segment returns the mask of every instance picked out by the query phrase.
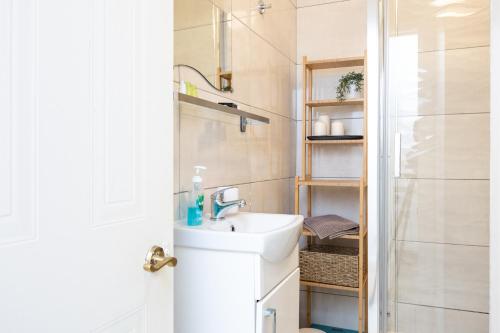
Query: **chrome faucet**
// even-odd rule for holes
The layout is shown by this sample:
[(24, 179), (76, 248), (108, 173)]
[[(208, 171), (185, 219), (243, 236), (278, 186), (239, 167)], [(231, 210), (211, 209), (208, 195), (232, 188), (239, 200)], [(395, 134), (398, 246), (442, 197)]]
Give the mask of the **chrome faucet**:
[(240, 208), (246, 207), (246, 201), (242, 199), (235, 200), (231, 201), (224, 201), (224, 192), (227, 190), (235, 188), (236, 187), (229, 187), (217, 191), (211, 194), (211, 215), (210, 219), (215, 221), (219, 220), (223, 220), (227, 211), (231, 208), (237, 206)]

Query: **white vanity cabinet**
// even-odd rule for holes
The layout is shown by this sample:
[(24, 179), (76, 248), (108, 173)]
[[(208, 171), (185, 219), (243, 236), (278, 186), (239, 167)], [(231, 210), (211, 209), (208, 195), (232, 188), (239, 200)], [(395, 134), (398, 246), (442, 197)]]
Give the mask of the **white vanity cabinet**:
[(176, 246), (175, 252), (178, 262), (175, 272), (175, 294), (174, 299), (175, 333), (194, 333), (198, 332), (219, 333), (299, 333), (299, 287), (298, 246), (293, 250), (286, 259), (274, 263), (264, 260), (260, 255), (246, 252), (217, 251), (190, 247)]

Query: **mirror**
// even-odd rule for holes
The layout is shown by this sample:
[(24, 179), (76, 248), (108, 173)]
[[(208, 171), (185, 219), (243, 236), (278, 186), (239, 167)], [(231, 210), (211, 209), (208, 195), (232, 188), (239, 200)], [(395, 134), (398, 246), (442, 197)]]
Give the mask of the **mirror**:
[(232, 19), (230, 9), (222, 4), (230, 2), (225, 0), (174, 0), (174, 65), (189, 67), (200, 73), (215, 88), (222, 91), (231, 91), (231, 29)]

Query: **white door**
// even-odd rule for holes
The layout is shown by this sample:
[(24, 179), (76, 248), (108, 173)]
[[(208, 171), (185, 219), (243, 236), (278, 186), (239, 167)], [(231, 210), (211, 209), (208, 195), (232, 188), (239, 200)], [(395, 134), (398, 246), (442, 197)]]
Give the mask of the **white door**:
[(166, 0), (0, 0), (0, 333), (144, 332), (173, 333), (173, 269), (167, 266), (154, 274), (143, 269), (145, 255), (152, 245), (161, 245), (172, 255), (173, 184), (172, 69), (172, 2)]

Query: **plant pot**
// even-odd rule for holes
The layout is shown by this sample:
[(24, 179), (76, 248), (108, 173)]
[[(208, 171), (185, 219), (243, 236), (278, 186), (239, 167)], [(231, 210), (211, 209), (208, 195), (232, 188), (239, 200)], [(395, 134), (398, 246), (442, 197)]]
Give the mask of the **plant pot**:
[(358, 99), (362, 98), (361, 93), (362, 95), (362, 90), (358, 91), (356, 91), (356, 85), (353, 83), (349, 85), (349, 91), (346, 95), (346, 99)]

